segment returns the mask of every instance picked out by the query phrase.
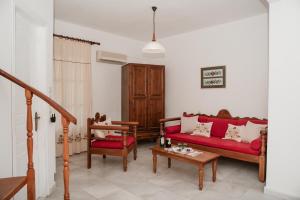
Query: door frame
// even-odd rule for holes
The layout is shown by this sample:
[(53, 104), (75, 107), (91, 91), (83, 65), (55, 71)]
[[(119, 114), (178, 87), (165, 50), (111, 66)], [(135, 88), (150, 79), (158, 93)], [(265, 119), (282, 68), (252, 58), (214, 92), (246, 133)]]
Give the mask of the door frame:
[[(34, 56), (34, 61), (37, 62), (36, 66), (39, 66), (37, 70), (29, 69), (30, 80), (29, 84), (45, 93), (50, 95), (51, 92), (49, 86), (49, 80), (48, 73), (53, 71), (48, 68), (52, 67), (52, 47), (49, 43), (49, 26), (48, 22), (43, 20), (45, 17), (41, 16), (30, 6), (28, 2), (12, 0), (13, 4), (12, 14), (13, 18), (13, 49), (12, 74), (16, 74), (16, 68), (21, 66), (16, 66), (16, 59), (18, 59), (16, 54), (17, 42), (16, 28), (17, 24), (17, 15), (22, 17), (33, 25), (35, 26), (34, 31), (36, 33), (33, 37), (36, 42), (36, 48), (42, 51), (36, 50), (37, 54), (36, 59)], [(55, 158), (55, 141), (54, 126), (49, 123), (48, 117), (51, 111), (49, 106), (36, 97), (33, 97), (33, 104), (32, 108), (33, 118), (34, 120), (34, 113), (37, 111), (41, 117), (39, 124), (40, 129), (37, 134), (34, 130), (33, 132), (34, 146), (33, 152), (34, 156), (34, 165), (36, 177), (36, 197), (42, 197), (47, 196), (53, 189), (55, 185), (54, 178), (54, 173), (56, 169)], [(17, 86), (13, 84), (12, 87), (11, 122), (12, 136), (12, 144), (13, 176), (17, 175), (18, 171), (16, 167), (17, 160), (17, 154), (16, 150), (17, 141), (16, 134), (18, 134), (16, 128), (16, 104), (19, 101), (25, 104), (25, 98), (17, 101), (16, 94)], [(22, 199), (21, 195), (16, 198), (18, 199)], [(23, 133), (26, 135), (26, 128)], [(51, 59), (47, 57), (51, 55)], [(23, 167), (27, 168), (27, 164)], [(33, 76), (38, 74), (38, 76)]]

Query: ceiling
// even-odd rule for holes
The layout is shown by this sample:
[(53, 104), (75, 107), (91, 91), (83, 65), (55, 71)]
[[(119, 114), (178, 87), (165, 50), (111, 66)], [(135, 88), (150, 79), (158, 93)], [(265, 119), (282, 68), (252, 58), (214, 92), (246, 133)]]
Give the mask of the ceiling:
[(147, 41), (151, 39), (152, 25), (152, 13), (151, 6), (158, 6), (156, 17), (156, 28), (158, 39), (207, 27), (249, 17), (267, 12), (267, 10), (262, 0), (55, 0), (55, 18), (69, 22), (89, 27), (142, 41)]

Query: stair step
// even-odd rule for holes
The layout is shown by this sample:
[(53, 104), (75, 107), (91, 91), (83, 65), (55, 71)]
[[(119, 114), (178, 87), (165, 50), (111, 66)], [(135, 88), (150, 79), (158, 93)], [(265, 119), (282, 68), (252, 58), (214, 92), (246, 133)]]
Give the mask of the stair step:
[(27, 177), (25, 176), (22, 176), (18, 177), (14, 177), (4, 178), (0, 178), (0, 200), (8, 200), (12, 198), (16, 193), (26, 185), (27, 181)]

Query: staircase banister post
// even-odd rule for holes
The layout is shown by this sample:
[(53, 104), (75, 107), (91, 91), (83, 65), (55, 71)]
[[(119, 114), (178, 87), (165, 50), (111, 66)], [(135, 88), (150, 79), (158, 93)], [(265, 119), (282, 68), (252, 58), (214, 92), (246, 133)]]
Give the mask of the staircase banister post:
[(68, 140), (69, 128), (70, 121), (68, 121), (65, 117), (61, 116), (63, 129), (63, 151), (64, 167), (63, 171), (64, 179), (64, 200), (70, 200), (69, 185), (69, 148)]
[(27, 131), (27, 145), (28, 161), (27, 180), (27, 199), (30, 200), (35, 200), (35, 173), (33, 161), (33, 134), (32, 129), (33, 131), (32, 108), (32, 101), (33, 93), (29, 90), (25, 90), (26, 103), (27, 109), (27, 117), (26, 121)]

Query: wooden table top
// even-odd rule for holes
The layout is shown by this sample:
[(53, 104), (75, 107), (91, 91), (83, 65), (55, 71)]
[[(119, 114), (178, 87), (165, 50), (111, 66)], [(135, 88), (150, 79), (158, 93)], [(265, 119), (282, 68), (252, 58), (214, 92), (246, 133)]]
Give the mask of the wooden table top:
[(195, 149), (194, 150), (201, 152), (202, 152), (201, 154), (194, 157), (184, 154), (172, 152), (165, 150), (166, 149), (159, 146), (155, 146), (151, 148), (152, 152), (158, 153), (160, 155), (164, 156), (181, 160), (184, 160), (196, 163), (206, 163), (211, 161), (221, 156), (219, 154), (204, 151)]

